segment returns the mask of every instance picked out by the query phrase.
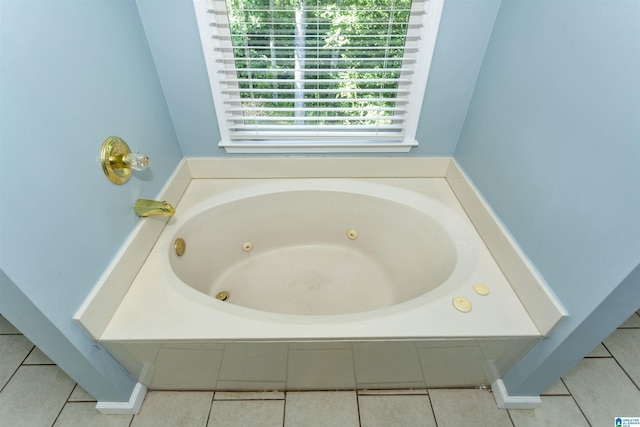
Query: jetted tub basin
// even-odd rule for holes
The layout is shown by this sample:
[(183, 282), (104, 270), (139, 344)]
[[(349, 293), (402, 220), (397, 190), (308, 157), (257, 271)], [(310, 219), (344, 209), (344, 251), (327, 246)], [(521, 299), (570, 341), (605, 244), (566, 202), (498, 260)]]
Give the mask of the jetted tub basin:
[[(242, 307), (269, 312), (296, 315), (341, 315), (383, 309), (421, 297), (432, 292), (442, 294), (442, 288), (449, 289), (468, 279), (476, 258), (476, 249), (469, 226), (455, 212), (436, 200), (395, 188), (363, 182), (339, 180), (302, 180), (258, 185), (207, 200), (182, 217), (177, 218), (158, 245), (168, 249), (171, 271), (181, 282), (202, 293)], [(185, 243), (184, 253), (173, 250), (178, 239)]]

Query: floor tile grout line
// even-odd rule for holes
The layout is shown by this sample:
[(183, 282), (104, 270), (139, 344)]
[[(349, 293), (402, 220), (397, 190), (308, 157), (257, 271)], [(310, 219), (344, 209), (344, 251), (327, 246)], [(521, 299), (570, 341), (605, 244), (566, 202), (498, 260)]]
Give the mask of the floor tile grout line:
[[(618, 360), (612, 355), (613, 359), (620, 368), (635, 387), (640, 391), (640, 384), (637, 384), (636, 382)], [(605, 344), (603, 342), (603, 344), (611, 354), (611, 351), (607, 348)]]
[(286, 421), (287, 400), (287, 396), (289, 392), (284, 392), (284, 398), (283, 411), (282, 426), (285, 427)]
[[(20, 368), (24, 366), (30, 366), (28, 365), (24, 365), (24, 363), (35, 346), (34, 344), (31, 350), (30, 350), (20, 363), (13, 371), (2, 387), (0, 387), (0, 392), (1, 394), (14, 377)], [(18, 335), (23, 335), (21, 334), (15, 334)]]
[(592, 427), (592, 424), (587, 415), (582, 408), (579, 403), (573, 395), (570, 395), (572, 399), (576, 405), (583, 417), (589, 426), (590, 427)]
[(216, 392), (214, 391), (211, 396), (211, 402), (210, 400), (209, 410), (207, 416), (206, 422), (205, 423), (205, 427), (207, 427), (211, 418), (213, 411), (213, 404), (215, 401), (215, 396)]
[(590, 427), (592, 427), (592, 425), (586, 414), (583, 409), (580, 405), (571, 391), (569, 387), (565, 382), (563, 378), (561, 378), (561, 380), (566, 389), (568, 390), (570, 394), (569, 395), (573, 401), (576, 405), (583, 417), (589, 426)]
[[(74, 402), (69, 402), (69, 400), (74, 391), (76, 386), (77, 386), (77, 383), (75, 383), (68, 395), (65, 401), (60, 408), (52, 424), (52, 427), (54, 426), (62, 413), (67, 404), (72, 403)], [(49, 364), (50, 365), (25, 365), (28, 366), (54, 366)], [(56, 366), (58, 365), (53, 364)]]
[(427, 396), (433, 417), (435, 423), (435, 427), (438, 427), (438, 421), (436, 416), (435, 411), (431, 397), (431, 394), (429, 393), (429, 389), (427, 389)]
[(358, 426), (362, 426), (361, 414), (360, 407), (360, 397), (356, 390), (355, 392), (356, 400), (356, 408), (358, 420)]
[(512, 426), (512, 427), (516, 427), (511, 414), (511, 410), (507, 409), (506, 410), (507, 414)]

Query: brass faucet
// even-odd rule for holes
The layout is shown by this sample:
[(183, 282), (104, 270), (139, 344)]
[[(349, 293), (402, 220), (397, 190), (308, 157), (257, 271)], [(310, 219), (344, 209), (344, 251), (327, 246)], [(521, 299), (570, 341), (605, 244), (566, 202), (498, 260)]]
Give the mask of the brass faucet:
[(170, 217), (174, 215), (175, 211), (174, 207), (165, 201), (159, 201), (143, 199), (138, 199), (134, 206), (134, 211), (137, 215), (141, 217), (156, 216), (161, 215), (165, 217)]

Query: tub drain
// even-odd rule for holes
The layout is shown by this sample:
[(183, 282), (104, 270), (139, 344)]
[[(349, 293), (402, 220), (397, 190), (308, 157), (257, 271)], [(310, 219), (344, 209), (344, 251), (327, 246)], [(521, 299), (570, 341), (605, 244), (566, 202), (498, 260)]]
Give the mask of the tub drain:
[(226, 301), (230, 296), (229, 292), (225, 291), (221, 291), (223, 292), (219, 292), (216, 296), (216, 300), (217, 299), (221, 301)]
[(174, 248), (177, 255), (177, 256), (181, 256), (184, 255), (186, 248), (186, 244), (184, 239), (180, 238), (179, 238), (175, 240), (174, 244)]

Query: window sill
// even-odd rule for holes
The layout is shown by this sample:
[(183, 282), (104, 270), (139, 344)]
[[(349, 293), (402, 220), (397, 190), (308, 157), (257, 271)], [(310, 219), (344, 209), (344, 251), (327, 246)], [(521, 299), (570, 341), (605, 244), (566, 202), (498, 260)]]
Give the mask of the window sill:
[(377, 153), (405, 153), (410, 151), (414, 147), (418, 146), (418, 142), (414, 140), (408, 140), (401, 142), (359, 142), (340, 143), (332, 144), (328, 143), (288, 142), (260, 142), (262, 143), (236, 141), (230, 142), (220, 141), (219, 147), (224, 148), (227, 153), (247, 153), (245, 154), (259, 153), (263, 154), (274, 153), (284, 154), (291, 153)]

